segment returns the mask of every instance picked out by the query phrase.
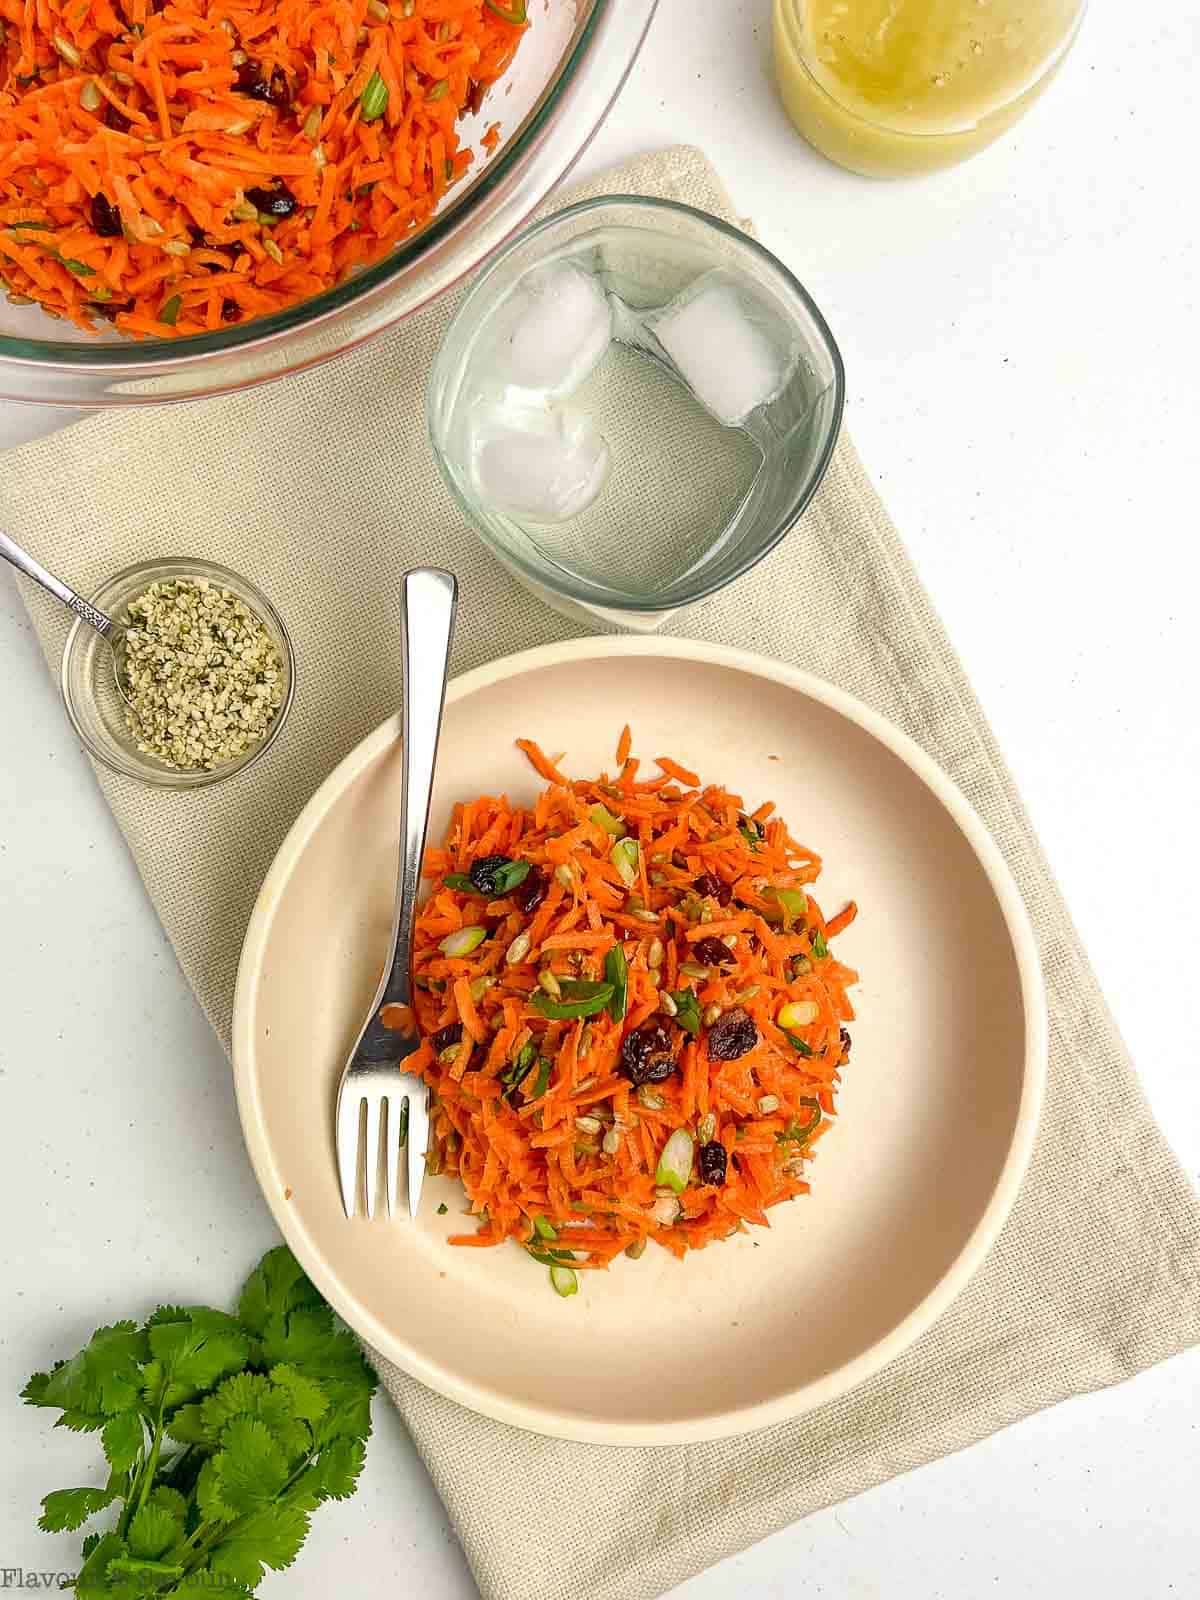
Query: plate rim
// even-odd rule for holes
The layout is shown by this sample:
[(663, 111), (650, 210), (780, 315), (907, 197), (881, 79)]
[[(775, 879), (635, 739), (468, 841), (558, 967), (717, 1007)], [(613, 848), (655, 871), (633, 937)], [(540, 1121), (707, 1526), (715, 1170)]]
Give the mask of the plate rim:
[(496, 1422), (567, 1441), (631, 1447), (662, 1447), (734, 1437), (797, 1418), (853, 1390), (895, 1360), (939, 1320), (984, 1262), (1011, 1212), (1031, 1159), (1044, 1100), (1048, 1067), (1048, 1026), (1044, 979), (1028, 908), (994, 837), (960, 789), (914, 739), (860, 699), (805, 670), (746, 650), (692, 639), (613, 635), (587, 637), (518, 651), (455, 676), (447, 686), (447, 707), (507, 679), (567, 663), (608, 658), (657, 656), (725, 667), (784, 686), (846, 717), (891, 751), (930, 789), (967, 840), (996, 896), (1014, 952), (1025, 1015), (1024, 1072), (1014, 1129), (997, 1183), (980, 1219), (941, 1279), (909, 1315), (855, 1359), (775, 1398), (678, 1422), (611, 1421), (583, 1418), (510, 1398), (435, 1366), (344, 1294), (335, 1268), (318, 1249), (274, 1182), (255, 1072), (252, 999), (271, 926), (283, 889), (308, 843), (336, 800), (367, 765), (399, 738), (399, 715), (389, 717), (355, 745), (314, 791), (288, 830), (260, 887), (243, 941), (235, 987), (231, 1039), (231, 1058), (239, 1120), (255, 1177), (279, 1230), (319, 1291), (361, 1337), (405, 1374), (442, 1396)]

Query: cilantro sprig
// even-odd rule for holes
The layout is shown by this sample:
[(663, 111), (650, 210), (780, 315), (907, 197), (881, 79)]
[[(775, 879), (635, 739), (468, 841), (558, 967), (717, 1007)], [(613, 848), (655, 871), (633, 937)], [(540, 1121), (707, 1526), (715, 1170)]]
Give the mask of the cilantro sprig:
[(370, 1405), (376, 1381), (351, 1334), (341, 1326), (285, 1246), (269, 1251), (244, 1285), (236, 1316), (202, 1307), (160, 1306), (142, 1326), (130, 1320), (99, 1329), (76, 1356), (32, 1377), (21, 1394), (26, 1403), (60, 1410), (59, 1425), (97, 1434), (109, 1470), (105, 1486), (61, 1489), (44, 1496), (39, 1526), (49, 1532), (75, 1530), (102, 1511), (117, 1509), (108, 1531), (88, 1533), (73, 1586), (79, 1600), (140, 1600), (155, 1596), (201, 1596), (216, 1587), (236, 1597), (252, 1597), (266, 1570), (290, 1567), (308, 1534), (311, 1514), (323, 1502), (353, 1494), (370, 1432)]

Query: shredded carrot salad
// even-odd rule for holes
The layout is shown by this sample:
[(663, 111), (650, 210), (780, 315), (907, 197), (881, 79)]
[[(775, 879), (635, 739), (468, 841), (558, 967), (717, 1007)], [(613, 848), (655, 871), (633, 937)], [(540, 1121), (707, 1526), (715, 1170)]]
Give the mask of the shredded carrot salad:
[(740, 797), (662, 756), (656, 775), (641, 779), (627, 728), (620, 737), (616, 777), (569, 781), (532, 741), (519, 741), (547, 785), (530, 810), (487, 795), (456, 807), (444, 846), (427, 852), (425, 874), (434, 884), (416, 925), (414, 970), (422, 1044), (412, 1063), (435, 1092), (429, 1170), (459, 1175), (481, 1227), (450, 1242), (489, 1247), (513, 1238), (549, 1268), (558, 1293), (574, 1293), (577, 1268), (605, 1268), (622, 1252), (638, 1257), (651, 1239), (680, 1256), (752, 1224), (767, 1225), (769, 1207), (807, 1192), (806, 1163), (834, 1114), (836, 1089), (850, 1050), (848, 987), (857, 976), (830, 953), (829, 941), (855, 918), (853, 903), (827, 922), (808, 889), (822, 866), (766, 804), (749, 813)]
[[(93, 332), (98, 315), (132, 336), (194, 335), (277, 310), (322, 291), (383, 254), (429, 217), (448, 187), (463, 177), (474, 155), (459, 144), (457, 122), (463, 110), (474, 111), (514, 57), (526, 27), (526, 0), (165, 0), (0, 0), (0, 276), (16, 303), (30, 301)], [(499, 138), (494, 124), (483, 139), (490, 148)]]

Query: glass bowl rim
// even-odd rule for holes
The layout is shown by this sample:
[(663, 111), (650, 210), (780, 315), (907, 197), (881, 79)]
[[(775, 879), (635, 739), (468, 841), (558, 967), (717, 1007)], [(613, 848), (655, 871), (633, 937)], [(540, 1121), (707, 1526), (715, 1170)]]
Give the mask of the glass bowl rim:
[(724, 576), (703, 580), (686, 596), (601, 596), (589, 586), (560, 580), (553, 565), (536, 566), (505, 545), (505, 560), (511, 560), (529, 580), (576, 603), (612, 612), (649, 614), (691, 606), (741, 579), (777, 547), (808, 507), (824, 479), (840, 434), (845, 402), (845, 372), (842, 354), (826, 319), (803, 284), (781, 260), (755, 237), (712, 213), (673, 199), (629, 193), (604, 195), (575, 202), (520, 230), (482, 264), (448, 323), (432, 363), (426, 386), (426, 433), (441, 476), (479, 538), (495, 556), (498, 543), (481, 522), (475, 505), (468, 501), (443, 465), (443, 453), (434, 433), (435, 395), (453, 333), (496, 271), (512, 253), (551, 228), (583, 214), (623, 206), (678, 215), (722, 235), (755, 256), (778, 277), (811, 318), (833, 364), (833, 400), (831, 416), (805, 490), (788, 498), (786, 511), (776, 516), (771, 531)]
[[(967, 126), (955, 130), (926, 132), (897, 127), (892, 123), (867, 117), (833, 93), (813, 72), (802, 51), (802, 41), (796, 32), (803, 27), (796, 13), (800, 0), (774, 0), (774, 9), (781, 26), (790, 30), (795, 51), (795, 65), (815, 92), (837, 108), (840, 115), (874, 133), (883, 133), (918, 144), (927, 141), (944, 141), (949, 137), (961, 136), (977, 131), (984, 119), (980, 117)], [(1078, 0), (1077, 14), (1066, 36), (1030, 82), (1018, 93), (993, 108), (987, 115), (994, 115), (1003, 111), (1041, 84), (1061, 63), (1076, 41), (1090, 0)]]
[(74, 731), (91, 757), (113, 773), (153, 787), (180, 790), (201, 788), (246, 772), (270, 748), (287, 718), (293, 704), (297, 673), (295, 649), (290, 632), (278, 610), (259, 586), (239, 572), (209, 558), (168, 554), (131, 563), (110, 575), (87, 598), (98, 607), (109, 590), (151, 575), (158, 568), (178, 568), (181, 576), (192, 575), (224, 583), (268, 621), (282, 642), (287, 674), (286, 693), (264, 737), (246, 755), (215, 768), (200, 771), (153, 767), (137, 750), (129, 751), (129, 766), (121, 763), (89, 733), (83, 724), (69, 686), (69, 670), (74, 657), (97, 631), (79, 617), (72, 625), (65, 640), (60, 661), (59, 688), (64, 708)]
[(297, 329), (315, 329), (385, 285), (469, 220), (477, 204), (487, 198), (504, 180), (537, 139), (575, 77), (603, 17), (621, 0), (595, 0), (573, 43), (518, 134), (503, 145), (481, 170), (460, 203), (429, 219), (402, 245), (350, 278), (296, 304), (231, 327), (177, 339), (129, 339), (107, 344), (28, 339), (0, 333), (0, 361), (26, 367), (124, 372), (135, 378), (141, 368), (152, 367), (157, 371), (184, 368), (196, 360), (250, 350)]

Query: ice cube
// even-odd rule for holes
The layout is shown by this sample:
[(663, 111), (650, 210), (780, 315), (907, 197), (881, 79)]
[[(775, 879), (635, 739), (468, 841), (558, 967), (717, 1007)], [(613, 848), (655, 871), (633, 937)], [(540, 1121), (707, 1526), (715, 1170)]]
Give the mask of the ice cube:
[(797, 352), (785, 320), (747, 280), (723, 269), (705, 274), (660, 311), (645, 320), (677, 372), (703, 406), (720, 422), (730, 427), (743, 423), (753, 411), (767, 404), (780, 394), (796, 364)]
[(475, 493), (486, 506), (542, 525), (568, 521), (591, 505), (602, 489), (609, 469), (609, 445), (587, 415), (564, 408), (518, 412), (507, 407), (478, 414), (474, 422), (471, 468)]
[(498, 312), (496, 334), (487, 362), (492, 380), (534, 392), (551, 402), (568, 396), (582, 384), (603, 359), (612, 338), (612, 314), (603, 288), (587, 273), (569, 262), (552, 262), (528, 272), (521, 280)]

